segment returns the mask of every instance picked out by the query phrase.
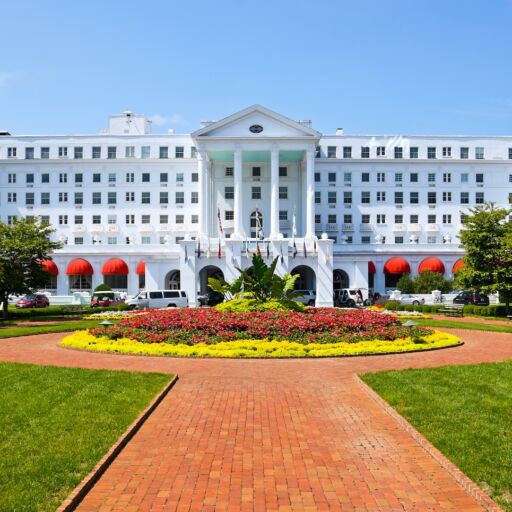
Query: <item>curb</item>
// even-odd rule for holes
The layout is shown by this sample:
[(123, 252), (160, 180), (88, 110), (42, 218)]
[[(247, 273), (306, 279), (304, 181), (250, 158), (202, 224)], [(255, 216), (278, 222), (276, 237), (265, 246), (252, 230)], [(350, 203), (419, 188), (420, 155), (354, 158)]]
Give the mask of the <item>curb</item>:
[(58, 508), (56, 512), (69, 512), (74, 511), (101, 477), (106, 471), (123, 449), (134, 436), (173, 387), (178, 380), (178, 376), (176, 374), (165, 386), (162, 390), (126, 430), (117, 441), (102, 458), (88, 475), (83, 479)]
[(453, 463), (446, 457), (391, 406), (360, 378), (358, 375), (354, 374), (353, 378), (355, 382), (368, 396), (372, 400), (387, 414), (429, 455), (445, 470), (452, 476), (457, 483), (487, 511), (492, 512), (503, 512), (503, 509), (475, 483), (466, 475)]

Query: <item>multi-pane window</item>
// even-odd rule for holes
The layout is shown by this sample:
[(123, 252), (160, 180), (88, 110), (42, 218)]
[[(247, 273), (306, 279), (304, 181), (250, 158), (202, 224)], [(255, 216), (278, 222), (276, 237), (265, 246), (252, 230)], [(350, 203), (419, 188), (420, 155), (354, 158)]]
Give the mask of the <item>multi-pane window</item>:
[(97, 225), (102, 223), (101, 216), (102, 215), (93, 215), (92, 218), (92, 224), (93, 224)]
[(74, 195), (74, 204), (77, 205), (83, 205), (83, 192), (75, 192)]
[(184, 158), (184, 147), (182, 146), (176, 146), (175, 149), (175, 158)]
[(64, 158), (68, 156), (68, 148), (66, 147), (59, 147), (58, 150), (58, 155), (60, 158)]
[(364, 147), (361, 147), (361, 158), (370, 158), (370, 147), (366, 146), (362, 146)]
[(419, 215), (415, 214), (411, 214), (409, 218), (409, 222), (412, 224), (418, 224), (419, 222)]
[(337, 195), (336, 191), (328, 191), (328, 204), (336, 204), (337, 202)]
[(377, 203), (378, 202), (385, 202), (386, 200), (386, 192), (384, 191), (377, 191), (376, 196)]
[(413, 191), (415, 192), (410, 192), (410, 204), (419, 204), (419, 192)]
[(17, 155), (17, 148), (15, 147), (8, 147), (8, 158), (15, 158)]
[(427, 216), (427, 220), (428, 224), (435, 224), (437, 221), (436, 215), (434, 214), (430, 214)]
[(352, 158), (352, 147), (350, 146), (344, 146), (343, 149), (343, 158), (347, 158), (348, 159)]
[(133, 172), (127, 172), (126, 175), (126, 182), (129, 183), (134, 183), (135, 180), (134, 177), (135, 176)]
[(370, 173), (366, 172), (363, 172), (361, 176), (361, 181), (364, 182), (370, 182)]
[(251, 198), (256, 200), (260, 200), (261, 198), (261, 187), (257, 186), (251, 188)]
[(508, 158), (511, 159), (512, 159), (512, 148), (508, 148)]
[(430, 159), (436, 159), (436, 147), (428, 147), (427, 150), (427, 158)]
[(315, 214), (315, 224), (321, 224), (321, 214)]
[(82, 159), (83, 157), (83, 147), (76, 146), (75, 148), (74, 146), (74, 158), (77, 159)]
[(418, 173), (410, 173), (410, 182), (413, 183), (417, 183), (418, 181)]
[(451, 202), (452, 200), (452, 193), (449, 191), (444, 191), (442, 194), (443, 202)]
[(348, 172), (344, 172), (344, 183), (351, 183), (352, 181), (352, 173)]
[(402, 183), (403, 181), (403, 174), (401, 173), (395, 173), (395, 182), (398, 183)]
[(107, 158), (110, 159), (116, 159), (117, 153), (117, 147), (115, 146), (109, 146), (107, 149)]
[(319, 172), (315, 172), (314, 175), (314, 179), (315, 183), (320, 183), (321, 179), (321, 174)]
[(437, 237), (434, 235), (428, 235), (427, 238), (427, 243), (430, 244), (436, 244), (437, 242)]
[(182, 214), (177, 214), (175, 218), (175, 224), (184, 224), (184, 215)]
[(469, 204), (469, 192), (461, 192), (460, 195), (460, 203), (463, 204)]
[(101, 204), (101, 192), (93, 192), (92, 195), (92, 204), (97, 204), (95, 205)]
[(484, 148), (482, 147), (476, 147), (475, 150), (475, 159), (484, 159)]
[(361, 237), (361, 243), (364, 244), (370, 244), (371, 240), (370, 241), (370, 236), (366, 235), (365, 235)]
[(512, 174), (509, 174), (508, 179), (509, 183), (512, 183)]
[(177, 173), (176, 176), (176, 183), (183, 183), (184, 181), (184, 173)]
[(150, 192), (142, 192), (141, 195), (141, 204), (150, 204)]
[(361, 194), (361, 203), (364, 204), (369, 204), (370, 202), (370, 192), (368, 191), (362, 191)]
[(226, 210), (225, 213), (225, 220), (228, 221), (233, 221), (234, 219), (234, 211), (232, 210)]
[(92, 158), (95, 159), (100, 159), (101, 157), (101, 147), (99, 146), (93, 146), (92, 149)]
[(185, 199), (184, 192), (182, 191), (178, 191), (176, 192), (175, 193), (175, 203), (178, 204), (183, 204), (185, 203)]
[(141, 244), (143, 245), (147, 245), (151, 244), (151, 236), (142, 236), (141, 239)]
[(126, 202), (134, 202), (135, 200), (135, 193), (133, 192), (126, 192), (125, 195)]
[(452, 148), (450, 147), (443, 147), (442, 149), (442, 153), (443, 157), (448, 158), (452, 156)]
[(117, 182), (117, 177), (116, 173), (109, 173), (108, 176), (108, 182), (112, 184)]
[(376, 223), (379, 224), (386, 224), (386, 215), (384, 214), (377, 214), (376, 217)]
[(67, 173), (59, 173), (59, 183), (67, 183)]
[(149, 159), (150, 157), (150, 146), (142, 146), (141, 149), (141, 159)]
[(50, 203), (50, 193), (48, 192), (42, 192), (41, 195), (41, 204), (44, 205), (49, 205)]
[(402, 159), (403, 157), (403, 148), (401, 147), (395, 147), (394, 150), (394, 158), (397, 159)]
[(115, 205), (117, 202), (117, 193), (115, 192), (108, 192), (108, 204), (111, 205)]
[(482, 173), (477, 173), (475, 176), (475, 180), (477, 184), (481, 184), (484, 183), (484, 174)]
[(381, 157), (385, 156), (386, 152), (386, 150), (385, 146), (378, 146), (376, 149), (376, 151), (377, 157)]
[(225, 199), (234, 199), (234, 187), (232, 186), (227, 186), (225, 187), (224, 188), (224, 195)]
[(443, 214), (442, 219), (443, 224), (450, 225), (448, 224), (452, 224), (452, 215), (450, 214)]
[(451, 183), (451, 173), (443, 173), (443, 182), (446, 183)]
[(336, 173), (334, 172), (329, 172), (328, 175), (328, 182), (331, 183), (335, 183), (336, 181)]
[(68, 193), (66, 192), (59, 192), (58, 196), (59, 200), (59, 202), (67, 202), (68, 200)]
[(352, 192), (350, 191), (344, 191), (343, 196), (344, 194), (344, 204), (352, 204)]
[(74, 218), (74, 224), (77, 225), (83, 225), (83, 215), (75, 215)]
[(395, 236), (394, 241), (395, 244), (403, 244), (404, 242), (404, 237), (402, 236)]
[(9, 203), (15, 203), (17, 200), (17, 193), (15, 192), (8, 192), (7, 197), (8, 204)]
[(337, 215), (335, 214), (328, 214), (328, 218), (327, 222), (330, 224), (336, 224), (337, 222)]
[(436, 174), (434, 173), (428, 173), (428, 182), (431, 183), (435, 183), (436, 181)]
[(168, 181), (168, 173), (160, 173), (160, 183), (167, 183)]
[(168, 192), (160, 192), (160, 204), (168, 204), (169, 202), (169, 197)]
[(279, 177), (287, 177), (288, 174), (287, 171), (288, 170), (287, 167), (279, 167)]
[(321, 204), (321, 192), (319, 191), (315, 191), (315, 204)]
[(169, 216), (167, 214), (163, 214), (159, 216), (159, 223), (162, 224), (168, 224), (168, 220)]
[(460, 150), (460, 158), (463, 159), (468, 159), (469, 157), (469, 148), (467, 147), (461, 147)]
[(370, 222), (370, 214), (362, 214), (361, 217), (361, 223), (364, 224), (369, 224)]
[(67, 225), (68, 223), (68, 215), (59, 215), (58, 217), (58, 221), (59, 225)]
[(288, 187), (286, 186), (280, 186), (279, 189), (279, 199), (288, 199)]
[(261, 177), (261, 167), (252, 167), (252, 176), (253, 178), (257, 178)]
[(25, 150), (25, 159), (34, 159), (34, 148), (32, 147), (26, 147)]
[(26, 176), (26, 183), (29, 184), (33, 184), (34, 182), (34, 174), (32, 173), (28, 173)]
[(14, 173), (9, 173), (8, 176), (8, 183), (16, 183), (16, 174)]
[(288, 219), (288, 211), (286, 210), (280, 210), (279, 213), (279, 220), (282, 221), (287, 221)]
[(134, 158), (135, 156), (135, 146), (126, 146), (125, 149), (125, 158)]
[(233, 167), (226, 167), (225, 170), (225, 176), (228, 177), (233, 177), (234, 173), (234, 171)]
[(151, 217), (149, 214), (145, 214), (141, 215), (141, 224), (150, 224), (151, 220), (150, 221)]
[(101, 174), (99, 173), (93, 173), (93, 183), (100, 183), (101, 181)]
[(469, 181), (469, 174), (467, 173), (462, 173), (461, 176), (461, 183), (468, 183)]
[(353, 220), (352, 214), (344, 214), (343, 219), (343, 223), (346, 224), (352, 224)]
[(395, 191), (395, 204), (403, 204), (403, 192), (401, 191)]
[(142, 173), (142, 180), (140, 180), (144, 183), (149, 183), (150, 181), (150, 173)]
[(50, 148), (48, 147), (42, 147), (41, 149), (40, 158), (43, 159), (49, 159), (50, 155)]
[(383, 172), (378, 172), (377, 175), (377, 182), (383, 183), (384, 181), (385, 183), (385, 173)]
[(116, 245), (117, 243), (117, 237), (113, 236), (109, 236), (108, 238), (107, 236), (107, 244), (110, 245)]
[(192, 193), (191, 191), (191, 203), (194, 204), (198, 204), (199, 200), (199, 193), (197, 191), (193, 191)]
[(412, 159), (418, 159), (419, 155), (419, 151), (418, 147), (410, 147), (409, 154), (409, 158)]
[(428, 204), (436, 204), (437, 202), (437, 197), (436, 192), (428, 192), (427, 200)]
[(327, 158), (336, 158), (336, 146), (328, 146), (327, 149)]
[(476, 192), (475, 197), (475, 203), (478, 204), (483, 204), (484, 202), (484, 192)]

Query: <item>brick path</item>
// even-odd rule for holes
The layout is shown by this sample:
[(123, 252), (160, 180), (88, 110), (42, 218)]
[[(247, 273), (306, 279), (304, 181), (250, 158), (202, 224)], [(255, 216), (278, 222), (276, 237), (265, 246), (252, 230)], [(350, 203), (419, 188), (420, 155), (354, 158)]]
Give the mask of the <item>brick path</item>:
[(180, 374), (178, 383), (85, 499), (79, 509), (84, 511), (179, 510), (189, 511), (230, 510), (292, 511), (313, 510), (409, 511), (444, 510), (471, 511), (484, 509), (422, 447), (354, 381), (354, 373), (396, 368), (421, 367), (503, 360), (512, 357), (512, 334), (452, 331), (465, 339), (466, 346), (422, 354), (314, 360), (189, 360), (86, 353), (64, 349), (56, 345), (62, 334), (55, 334), (0, 340), (0, 360), (68, 366), (171, 372)]

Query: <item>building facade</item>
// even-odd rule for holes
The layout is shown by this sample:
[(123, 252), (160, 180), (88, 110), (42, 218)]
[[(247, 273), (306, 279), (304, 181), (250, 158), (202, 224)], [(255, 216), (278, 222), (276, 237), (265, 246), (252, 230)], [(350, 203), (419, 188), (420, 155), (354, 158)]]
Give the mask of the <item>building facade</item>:
[(317, 290), (317, 306), (331, 306), (333, 288), (369, 288), (382, 293), (394, 287), (401, 274), (432, 270), (452, 277), (462, 255), (457, 235), (468, 209), (489, 200), (507, 207), (512, 196), (512, 137), (426, 136), (351, 136), (338, 129), (334, 135), (323, 135), (312, 129), (310, 121), (294, 121), (257, 104), (218, 121), (205, 122), (193, 134), (152, 134), (148, 118), (128, 112), (110, 117), (108, 129), (98, 135), (16, 136), (0, 131), (0, 220), (9, 223), (20, 217), (37, 216), (55, 226), (55, 237), (65, 244), (47, 264), (49, 292), (64, 296), (74, 291), (89, 291), (102, 282), (134, 295), (139, 289), (185, 289), (191, 305), (197, 305), (197, 293), (206, 291), (208, 277), (222, 275), (229, 281), (238, 275), (237, 267), (250, 267), (252, 254), (258, 250), (268, 261), (279, 256), (278, 273), (299, 273), (298, 288)]

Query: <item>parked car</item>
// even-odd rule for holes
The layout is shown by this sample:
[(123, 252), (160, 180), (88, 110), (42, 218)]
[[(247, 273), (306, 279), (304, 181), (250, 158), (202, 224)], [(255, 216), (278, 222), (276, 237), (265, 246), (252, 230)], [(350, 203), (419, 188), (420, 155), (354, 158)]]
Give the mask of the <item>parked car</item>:
[(200, 306), (215, 306), (220, 303), (224, 302), (224, 296), (220, 293), (211, 291), (204, 294), (198, 295), (198, 301)]
[(400, 304), (411, 305), (418, 305), (423, 304), (425, 303), (425, 299), (411, 294), (402, 294), (399, 299)]
[(294, 300), (303, 303), (304, 305), (311, 306), (315, 306), (316, 300), (316, 291), (312, 290), (296, 290), (296, 293), (300, 294), (302, 296), (298, 297), (294, 297)]
[(476, 305), (485, 306), (489, 305), (489, 297), (484, 294), (477, 292), (465, 291), (461, 291), (453, 300), (453, 304)]
[(188, 307), (188, 298), (186, 292), (182, 290), (157, 290), (153, 291), (141, 291), (134, 298), (125, 302), (130, 306), (130, 309), (155, 309), (169, 307), (180, 307), (178, 308)]
[(15, 306), (17, 308), (42, 308), (49, 307), (50, 303), (48, 297), (42, 294), (27, 294), (16, 301)]
[(335, 307), (353, 307), (367, 305), (369, 304), (368, 291), (367, 289), (354, 288), (352, 289), (346, 288), (344, 289), (340, 289), (334, 290), (333, 295), (333, 302)]
[(104, 307), (115, 306), (124, 303), (125, 301), (120, 292), (105, 292), (97, 295), (93, 295), (91, 302), (91, 307)]

